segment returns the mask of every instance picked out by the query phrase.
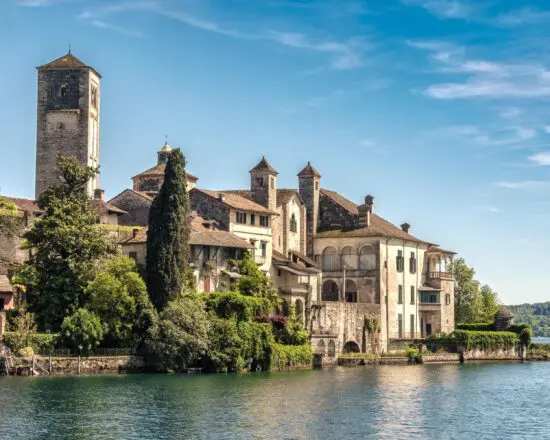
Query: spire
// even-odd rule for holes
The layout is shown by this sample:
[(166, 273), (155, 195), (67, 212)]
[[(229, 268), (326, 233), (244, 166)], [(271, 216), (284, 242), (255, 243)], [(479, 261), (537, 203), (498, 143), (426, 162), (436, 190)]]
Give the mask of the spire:
[(262, 158), (258, 164), (253, 168), (250, 171), (251, 173), (255, 171), (266, 171), (270, 173), (270, 174), (277, 175), (278, 173), (269, 163), (263, 155)]
[(321, 177), (320, 173), (314, 168), (312, 166), (310, 162), (309, 160), (307, 164), (298, 174), (299, 177), (313, 176), (317, 177)]

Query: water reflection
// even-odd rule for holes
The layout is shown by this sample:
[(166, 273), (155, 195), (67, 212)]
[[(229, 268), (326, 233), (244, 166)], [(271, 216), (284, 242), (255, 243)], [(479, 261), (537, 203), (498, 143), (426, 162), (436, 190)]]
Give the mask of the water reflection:
[(408, 438), (419, 439), (485, 439), (502, 438), (523, 439), (550, 438), (550, 423), (547, 416), (550, 405), (550, 363), (533, 364), (489, 364), (398, 366), (342, 368), (318, 371), (229, 375), (178, 376), (154, 375), (60, 378), (0, 378), (0, 404), (3, 420), (0, 430), (0, 438), (16, 439), (39, 438), (71, 439), (80, 438), (109, 439), (320, 439)]

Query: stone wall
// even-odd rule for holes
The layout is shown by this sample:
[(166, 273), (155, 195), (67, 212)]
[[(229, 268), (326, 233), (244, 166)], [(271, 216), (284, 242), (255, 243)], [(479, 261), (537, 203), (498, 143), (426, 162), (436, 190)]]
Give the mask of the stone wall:
[(209, 220), (216, 220), (220, 228), (224, 230), (229, 230), (230, 220), (230, 208), (221, 201), (211, 197), (198, 190), (194, 189), (190, 191), (190, 208), (198, 213), (202, 217)]
[(319, 192), (320, 181), (319, 177), (311, 175), (309, 176), (299, 176), (299, 193), (306, 207), (306, 226), (305, 237), (307, 237), (306, 252), (309, 257), (313, 258), (314, 254), (313, 245), (313, 240), (317, 231), (319, 214), (319, 204), (320, 190)]
[[(34, 358), (35, 372), (39, 375), (48, 375), (48, 371), (52, 375), (60, 376), (67, 375), (77, 375), (110, 374), (145, 371), (147, 367), (143, 358), (134, 356), (106, 356), (104, 357), (87, 357), (38, 357)], [(16, 362), (20, 374), (25, 374), (30, 373), (30, 368), (33, 364), (32, 358), (16, 358)]]
[(458, 350), (463, 353), (463, 357), (465, 361), (472, 360), (518, 360), (521, 358), (519, 352), (518, 347), (514, 346), (506, 348), (488, 349), (483, 350), (477, 349), (466, 351)]
[(152, 201), (131, 190), (125, 190), (114, 198), (108, 202), (113, 205), (127, 212), (128, 213), (119, 217), (117, 224), (131, 226), (148, 226), (149, 213)]
[(321, 193), (319, 199), (319, 209), (318, 232), (337, 229), (348, 230), (359, 228), (359, 219), (358, 215), (351, 214), (351, 213), (328, 197)]

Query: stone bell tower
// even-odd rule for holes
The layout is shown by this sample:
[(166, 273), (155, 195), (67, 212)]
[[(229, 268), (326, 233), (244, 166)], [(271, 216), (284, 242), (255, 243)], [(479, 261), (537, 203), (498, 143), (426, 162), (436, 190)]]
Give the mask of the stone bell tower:
[[(50, 186), (58, 183), (58, 172), (56, 168), (57, 155), (74, 156), (84, 165), (99, 166), (100, 87), (100, 74), (91, 67), (79, 60), (70, 53), (37, 68), (38, 74), (36, 166), (35, 191), (36, 198)], [(89, 182), (87, 190), (89, 196), (93, 198), (95, 190), (100, 187), (97, 176)]]

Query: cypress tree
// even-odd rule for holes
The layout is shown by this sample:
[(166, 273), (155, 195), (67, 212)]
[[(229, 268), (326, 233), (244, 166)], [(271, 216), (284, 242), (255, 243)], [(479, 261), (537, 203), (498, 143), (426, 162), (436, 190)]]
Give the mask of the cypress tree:
[(147, 242), (146, 274), (148, 291), (151, 301), (158, 310), (162, 310), (168, 302), (178, 298), (186, 287), (186, 275), (189, 270), (189, 201), (186, 186), (185, 159), (180, 150), (176, 149), (170, 155), (167, 161), (163, 185), (151, 206), (149, 218), (149, 229)]

